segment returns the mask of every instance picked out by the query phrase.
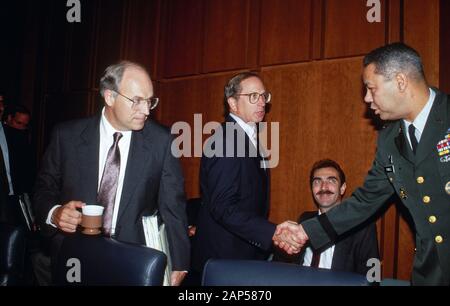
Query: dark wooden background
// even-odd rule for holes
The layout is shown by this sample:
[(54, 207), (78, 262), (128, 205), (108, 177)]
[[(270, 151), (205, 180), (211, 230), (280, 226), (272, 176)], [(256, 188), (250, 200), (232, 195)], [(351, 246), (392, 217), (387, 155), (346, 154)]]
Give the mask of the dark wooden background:
[[(272, 172), (271, 205), (270, 218), (274, 223), (296, 218), (302, 211), (314, 208), (308, 184), (309, 170), (315, 160), (328, 157), (336, 160), (343, 166), (348, 178), (348, 194), (363, 181), (374, 156), (378, 122), (368, 111), (363, 101), (363, 88), (361, 80), (362, 56), (372, 49), (390, 42), (405, 41), (422, 54), (429, 83), (450, 92), (449, 61), (450, 48), (449, 23), (450, 3), (444, 0), (381, 0), (381, 23), (369, 23), (366, 19), (367, 10), (366, 0), (88, 0), (81, 0), (81, 23), (68, 23), (66, 19), (66, 1), (56, 0), (37, 1), (26, 0), (13, 2), (2, 13), (6, 44), (2, 45), (2, 65), (5, 71), (0, 80), (9, 99), (28, 105), (33, 111), (33, 140), (38, 149), (36, 155), (40, 158), (48, 141), (49, 134), (55, 123), (96, 113), (102, 107), (98, 92), (99, 78), (106, 66), (122, 59), (137, 61), (149, 69), (161, 102), (152, 117), (169, 126), (178, 121), (194, 122), (194, 114), (202, 114), (203, 122), (222, 120), (222, 106), (223, 86), (229, 77), (241, 71), (253, 70), (261, 74), (267, 87), (273, 94), (273, 106), (266, 120), (280, 123), (280, 163)], [(414, 250), (413, 234), (395, 204), (381, 213), (377, 222), (381, 253), (383, 258), (383, 277), (409, 278)], [(182, 158), (188, 197), (199, 197), (198, 158)]]

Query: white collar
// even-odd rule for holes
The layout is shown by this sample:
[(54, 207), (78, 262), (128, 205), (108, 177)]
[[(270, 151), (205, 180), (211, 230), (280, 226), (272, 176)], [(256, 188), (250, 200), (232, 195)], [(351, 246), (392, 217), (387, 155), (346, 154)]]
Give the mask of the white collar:
[(428, 101), (427, 102), (421, 111), (418, 115), (414, 120), (413, 122), (410, 122), (406, 120), (403, 120), (405, 124), (406, 130), (408, 129), (409, 125), (414, 124), (414, 127), (420, 132), (420, 136), (422, 134), (424, 129), (430, 112), (433, 105), (436, 94), (431, 88), (429, 88), (429, 92), (430, 92)]

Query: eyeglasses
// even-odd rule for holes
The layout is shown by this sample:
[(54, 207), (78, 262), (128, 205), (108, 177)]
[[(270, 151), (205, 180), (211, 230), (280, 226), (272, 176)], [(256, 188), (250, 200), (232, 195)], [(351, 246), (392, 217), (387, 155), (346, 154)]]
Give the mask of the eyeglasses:
[(253, 93), (243, 94), (236, 94), (236, 96), (247, 96), (249, 97), (249, 101), (251, 104), (255, 104), (259, 101), (260, 97), (262, 97), (265, 104), (266, 102), (266, 104), (270, 103), (271, 99), (271, 93), (269, 92), (260, 93), (254, 92)]
[(157, 106), (159, 102), (159, 98), (157, 97), (153, 97), (146, 99), (139, 97), (135, 97), (132, 99), (126, 96), (115, 90), (111, 90), (117, 93), (119, 95), (125, 98), (131, 102), (132, 102), (132, 109), (139, 109), (137, 108), (144, 105), (149, 108), (147, 109), (149, 110), (153, 110)]

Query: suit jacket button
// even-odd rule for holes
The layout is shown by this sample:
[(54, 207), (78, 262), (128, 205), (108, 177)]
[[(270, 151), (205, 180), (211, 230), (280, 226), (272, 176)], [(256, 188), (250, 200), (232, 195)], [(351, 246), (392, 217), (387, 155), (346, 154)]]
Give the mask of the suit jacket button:
[(431, 199), (429, 196), (424, 196), (423, 199), (423, 203), (427, 204), (430, 203)]
[(434, 216), (430, 216), (428, 220), (431, 224), (434, 224), (437, 220), (438, 219)]
[(439, 244), (443, 242), (443, 237), (439, 235), (435, 237), (436, 244), (437, 243)]
[(424, 179), (422, 176), (418, 176), (420, 177), (416, 177), (418, 178), (416, 179), (418, 184), (423, 184), (425, 180)]

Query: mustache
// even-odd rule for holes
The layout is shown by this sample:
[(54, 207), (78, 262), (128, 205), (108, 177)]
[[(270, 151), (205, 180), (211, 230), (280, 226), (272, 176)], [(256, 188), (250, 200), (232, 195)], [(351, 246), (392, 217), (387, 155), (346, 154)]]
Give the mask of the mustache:
[(318, 195), (325, 195), (325, 194), (329, 195), (333, 195), (334, 193), (328, 190), (323, 190), (325, 191), (320, 191), (315, 194)]

